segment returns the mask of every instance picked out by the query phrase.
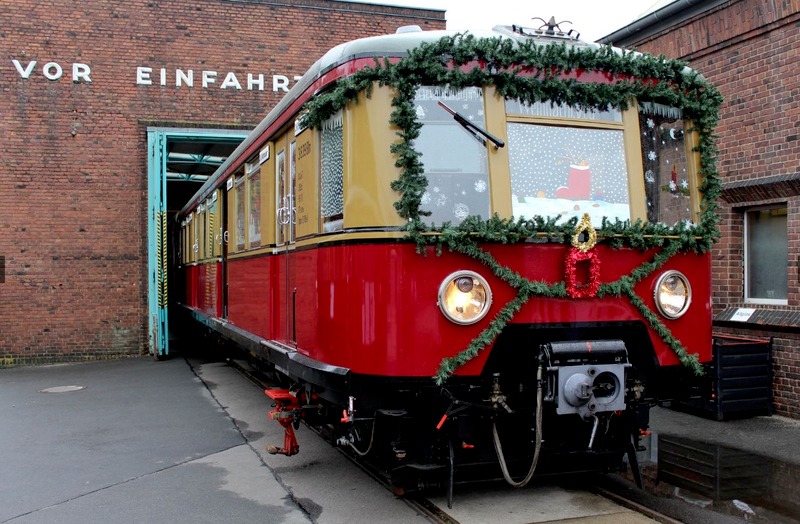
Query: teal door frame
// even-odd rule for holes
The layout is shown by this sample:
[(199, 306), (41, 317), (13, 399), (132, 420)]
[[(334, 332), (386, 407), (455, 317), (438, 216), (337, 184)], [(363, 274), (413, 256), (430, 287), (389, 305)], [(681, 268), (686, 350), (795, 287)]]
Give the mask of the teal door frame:
[(246, 136), (247, 132), (219, 129), (169, 128), (155, 127), (147, 127), (148, 165), (148, 205), (147, 209), (148, 269), (148, 338), (150, 354), (158, 358), (167, 356), (169, 352), (168, 297), (168, 250), (169, 246), (167, 216), (167, 183), (169, 176), (167, 169), (170, 141), (242, 141)]

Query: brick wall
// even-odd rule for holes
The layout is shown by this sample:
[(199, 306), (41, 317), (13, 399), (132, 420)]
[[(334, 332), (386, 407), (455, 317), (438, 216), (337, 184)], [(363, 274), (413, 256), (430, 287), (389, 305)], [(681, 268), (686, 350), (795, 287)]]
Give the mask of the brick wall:
[[(147, 351), (146, 124), (207, 127), (254, 126), (282, 94), (272, 92), (272, 75), (299, 76), (324, 52), (337, 43), (360, 37), (394, 32), (398, 26), (416, 24), (425, 29), (444, 29), (444, 12), (322, 0), (169, 0), (94, 0), (90, 2), (18, 0), (4, 3), (0, 36), (0, 197), (0, 256), (5, 257), (5, 277), (0, 282), (0, 367), (19, 364), (139, 355)], [(175, 87), (177, 69), (194, 71), (194, 87)], [(247, 74), (265, 74), (265, 90), (247, 88)], [(136, 85), (139, 67), (150, 68), (151, 85)], [(218, 72), (214, 83), (203, 89), (200, 76), (204, 70)], [(221, 87), (231, 72), (244, 89)], [(160, 69), (165, 68), (167, 86), (160, 86)]]
[[(800, 418), (800, 326), (781, 321), (788, 316), (795, 317), (800, 309), (800, 284), (798, 280), (800, 241), (800, 79), (796, 72), (800, 67), (800, 0), (765, 2), (761, 0), (731, 0), (661, 32), (624, 44), (635, 45), (638, 50), (685, 60), (716, 85), (724, 97), (718, 130), (719, 142), (718, 166), (724, 185), (720, 242), (714, 247), (713, 280), (713, 312), (718, 317), (732, 308), (749, 307), (772, 309), (771, 314), (760, 316), (767, 321), (733, 328), (726, 324), (717, 331), (758, 337), (776, 336), (773, 354), (774, 370), (774, 407), (777, 414)], [(747, 208), (771, 203), (785, 203), (787, 207), (789, 237), (788, 306), (761, 306), (744, 303), (744, 212)]]

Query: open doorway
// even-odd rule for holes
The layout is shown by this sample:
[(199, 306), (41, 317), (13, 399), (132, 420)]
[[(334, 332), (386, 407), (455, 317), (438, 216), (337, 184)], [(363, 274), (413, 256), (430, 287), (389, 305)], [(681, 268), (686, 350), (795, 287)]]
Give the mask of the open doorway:
[(148, 127), (148, 219), (148, 332), (150, 354), (157, 358), (166, 357), (169, 353), (170, 335), (168, 313), (170, 283), (175, 281), (170, 276), (175, 255), (171, 241), (175, 215), (246, 137), (247, 130), (203, 129)]

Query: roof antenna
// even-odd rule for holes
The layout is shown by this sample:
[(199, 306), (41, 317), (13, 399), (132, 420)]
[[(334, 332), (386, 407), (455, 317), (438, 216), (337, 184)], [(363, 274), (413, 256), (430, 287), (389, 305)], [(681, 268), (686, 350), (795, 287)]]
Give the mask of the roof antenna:
[(539, 20), (544, 23), (537, 29), (542, 30), (546, 25), (547, 29), (544, 34), (552, 36), (556, 34), (556, 28), (559, 34), (564, 34), (564, 31), (560, 28), (560, 24), (565, 23), (573, 24), (571, 21), (566, 21), (556, 22), (554, 16), (550, 16), (552, 17), (546, 23), (544, 19), (537, 17), (533, 17), (532, 20)]

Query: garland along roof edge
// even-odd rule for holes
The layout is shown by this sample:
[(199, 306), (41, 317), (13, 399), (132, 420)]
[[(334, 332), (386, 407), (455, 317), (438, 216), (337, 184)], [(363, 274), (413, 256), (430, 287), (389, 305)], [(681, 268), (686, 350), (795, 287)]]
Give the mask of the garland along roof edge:
[[(602, 49), (608, 50), (619, 56), (645, 57), (649, 55), (610, 46), (587, 42), (573, 38), (555, 37), (542, 34), (521, 34), (514, 29), (520, 26), (497, 25), (490, 31), (472, 31), (462, 32), (442, 30), (425, 31), (419, 30), (399, 30), (395, 33), (362, 38), (342, 43), (330, 49), (310, 67), (289, 91), (263, 119), (219, 168), (215, 171), (181, 211), (179, 215), (185, 215), (199, 195), (207, 195), (238, 156), (259, 139), (270, 125), (275, 121), (320, 78), (327, 72), (347, 62), (361, 58), (399, 58), (406, 57), (417, 48), (450, 39), (454, 41), (466, 38), (484, 40), (504, 40), (512, 42), (517, 46), (531, 41), (537, 46), (562, 45), (598, 51)], [(684, 64), (683, 73), (704, 80), (701, 75)]]

